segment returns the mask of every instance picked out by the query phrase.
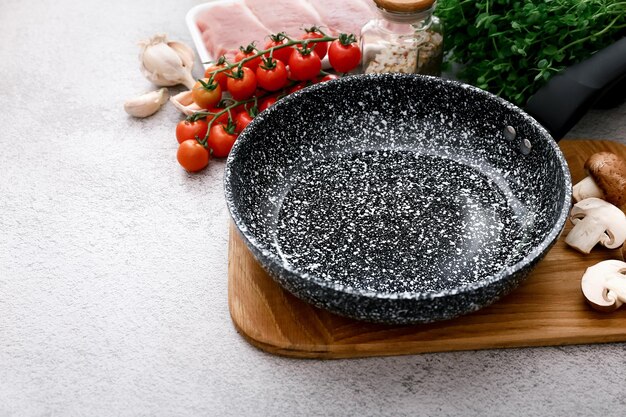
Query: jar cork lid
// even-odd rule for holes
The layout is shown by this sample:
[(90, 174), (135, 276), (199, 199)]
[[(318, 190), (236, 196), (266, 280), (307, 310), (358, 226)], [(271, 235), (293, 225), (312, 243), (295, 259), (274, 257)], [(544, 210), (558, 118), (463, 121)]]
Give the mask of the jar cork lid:
[(378, 7), (390, 12), (409, 13), (425, 10), (431, 8), (434, 4), (436, 0), (374, 0), (374, 2)]

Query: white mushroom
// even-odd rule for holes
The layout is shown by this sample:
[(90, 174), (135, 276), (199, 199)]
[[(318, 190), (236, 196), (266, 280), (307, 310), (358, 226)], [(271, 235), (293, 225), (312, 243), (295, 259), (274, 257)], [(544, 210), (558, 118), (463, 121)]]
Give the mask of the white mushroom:
[(622, 206), (626, 201), (626, 161), (615, 154), (610, 152), (600, 152), (592, 155), (585, 163), (585, 168), (589, 175), (573, 187), (573, 196), (576, 202), (589, 198), (594, 197), (603, 199), (617, 206)]
[(614, 249), (620, 247), (626, 239), (626, 217), (620, 209), (609, 203), (598, 198), (589, 198), (576, 203), (570, 212), (570, 219), (574, 226), (566, 238), (564, 242), (582, 253), (588, 254), (597, 243), (598, 243), (610, 249)]
[(626, 300), (626, 262), (615, 260), (606, 260), (586, 269), (581, 281), (581, 287), (583, 294), (587, 301), (594, 309), (605, 312), (610, 312), (615, 310), (621, 306)]

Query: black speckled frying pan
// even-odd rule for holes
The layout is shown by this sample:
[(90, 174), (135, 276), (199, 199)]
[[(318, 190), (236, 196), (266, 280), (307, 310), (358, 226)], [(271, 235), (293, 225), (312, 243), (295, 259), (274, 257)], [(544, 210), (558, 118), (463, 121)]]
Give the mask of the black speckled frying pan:
[(391, 323), (428, 322), (451, 318), (486, 306), (515, 288), (554, 243), (565, 223), (570, 206), (571, 183), (567, 165), (554, 139), (537, 121), (513, 105), (479, 89), (438, 78), (411, 75), (389, 74), (353, 76), (313, 86), (286, 98), (258, 116), (240, 136), (228, 159), (225, 175), (226, 200), (233, 219), (251, 251), (278, 283), (300, 298), (337, 313), (364, 320)]

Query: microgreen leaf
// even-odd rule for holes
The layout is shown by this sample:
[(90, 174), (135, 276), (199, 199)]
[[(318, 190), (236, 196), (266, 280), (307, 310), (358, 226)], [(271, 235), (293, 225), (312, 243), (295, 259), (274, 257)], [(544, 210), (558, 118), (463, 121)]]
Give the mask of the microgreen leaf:
[(620, 39), (626, 32), (626, 2), (618, 0), (552, 0), (529, 0), (522, 2), (518, 0), (439, 0), (435, 14), (443, 20), (445, 39), (444, 44), (450, 61), (462, 64), (457, 76), (464, 81), (477, 85), (521, 105), (551, 77), (563, 69), (589, 57), (592, 53)]

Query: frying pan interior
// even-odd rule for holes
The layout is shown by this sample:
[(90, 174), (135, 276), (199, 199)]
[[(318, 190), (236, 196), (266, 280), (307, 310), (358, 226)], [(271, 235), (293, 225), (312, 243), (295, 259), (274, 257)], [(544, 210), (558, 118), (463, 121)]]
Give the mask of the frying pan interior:
[[(354, 76), (316, 85), (284, 99), (256, 118), (236, 143), (227, 164), (225, 181), (227, 200), (233, 219), (253, 253), (281, 284), (300, 297), (342, 314), (376, 321), (399, 322), (431, 321), (458, 315), (490, 303), (514, 287), (554, 241), (563, 226), (570, 202), (570, 181), (567, 166), (555, 142), (541, 126), (516, 107), (485, 92), (456, 82), (414, 75), (387, 74)], [(494, 284), (488, 295), (472, 299), (455, 309), (413, 316), (405, 311), (409, 305), (386, 316), (374, 307), (352, 307), (345, 297), (420, 300), (474, 293)]]

